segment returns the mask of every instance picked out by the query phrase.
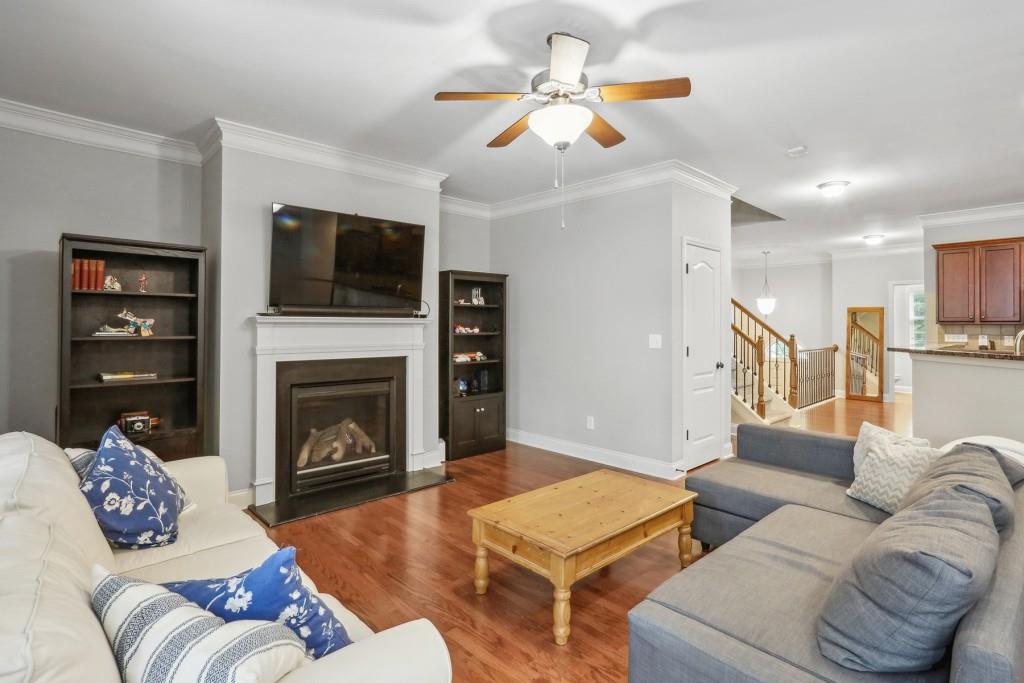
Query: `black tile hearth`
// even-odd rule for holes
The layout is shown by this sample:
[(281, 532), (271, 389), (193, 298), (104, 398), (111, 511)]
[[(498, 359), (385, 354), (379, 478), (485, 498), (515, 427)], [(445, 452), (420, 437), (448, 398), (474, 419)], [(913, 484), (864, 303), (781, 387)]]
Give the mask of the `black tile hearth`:
[(271, 527), (290, 522), (384, 498), (414, 491), (454, 481), (453, 477), (447, 475), (442, 467), (410, 472), (400, 472), (364, 481), (356, 482), (261, 505), (250, 505), (249, 509), (263, 522)]

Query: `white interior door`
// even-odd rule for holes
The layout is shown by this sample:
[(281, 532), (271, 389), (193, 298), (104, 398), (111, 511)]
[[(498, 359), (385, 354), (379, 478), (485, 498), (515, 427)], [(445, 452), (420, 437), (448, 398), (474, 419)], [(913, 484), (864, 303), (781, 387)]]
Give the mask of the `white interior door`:
[(683, 295), (684, 377), (683, 425), (685, 430), (683, 460), (684, 467), (688, 470), (721, 457), (724, 452), (724, 412), (725, 406), (723, 360), (722, 264), (720, 251), (688, 242), (685, 246)]

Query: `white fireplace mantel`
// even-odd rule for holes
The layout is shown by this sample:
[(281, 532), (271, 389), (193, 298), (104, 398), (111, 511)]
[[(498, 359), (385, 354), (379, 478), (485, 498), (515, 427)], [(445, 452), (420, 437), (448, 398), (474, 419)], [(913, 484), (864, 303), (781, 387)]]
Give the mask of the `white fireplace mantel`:
[(443, 455), (439, 449), (427, 452), (424, 448), (424, 333), (428, 318), (397, 318), (257, 315), (253, 317), (255, 324), (256, 400), (255, 478), (253, 484), (255, 503), (259, 505), (275, 501), (276, 425), (276, 363), (289, 361), (346, 359), (378, 357), (406, 357), (407, 470), (412, 471), (441, 464)]

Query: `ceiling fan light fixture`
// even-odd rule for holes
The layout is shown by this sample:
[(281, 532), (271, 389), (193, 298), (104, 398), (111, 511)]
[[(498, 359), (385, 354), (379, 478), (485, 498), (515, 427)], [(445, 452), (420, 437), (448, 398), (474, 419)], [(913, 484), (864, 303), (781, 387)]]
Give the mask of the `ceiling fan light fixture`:
[(528, 127), (550, 146), (558, 148), (568, 147), (577, 141), (580, 136), (590, 125), (593, 119), (593, 112), (588, 108), (577, 104), (552, 102), (552, 103), (529, 114)]
[(850, 184), (850, 181), (838, 180), (833, 181), (828, 181), (817, 185), (817, 189), (821, 192), (824, 197), (829, 198), (833, 198), (841, 196)]

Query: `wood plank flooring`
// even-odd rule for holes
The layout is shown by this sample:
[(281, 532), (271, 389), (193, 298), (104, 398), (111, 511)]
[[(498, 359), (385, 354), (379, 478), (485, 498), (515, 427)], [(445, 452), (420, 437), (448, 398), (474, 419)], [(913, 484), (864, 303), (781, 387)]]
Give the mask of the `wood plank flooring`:
[(887, 403), (842, 399), (837, 399), (828, 403), (808, 409), (805, 414), (805, 426), (807, 430), (853, 436), (857, 435), (862, 422), (866, 421), (901, 434), (908, 435), (912, 434), (912, 398), (910, 394), (895, 394), (895, 402)]
[[(509, 442), (507, 450), (448, 463), (456, 482), (279, 526), (267, 532), (277, 544), (297, 547), (299, 563), (323, 591), (332, 593), (376, 631), (422, 616), (434, 622), (450, 649), (456, 683), (513, 682), (517, 683), (622, 682), (627, 680), (628, 635), (627, 612), (660, 583), (679, 572), (676, 534), (666, 534), (616, 563), (575, 584), (572, 596), (572, 633), (567, 646), (556, 646), (552, 639), (552, 587), (547, 580), (491, 554), (491, 582), (486, 596), (476, 596), (473, 584), (474, 549), (467, 509), (599, 469), (600, 465)], [(811, 410), (809, 429), (854, 435), (864, 419), (891, 429), (909, 429), (909, 400), (896, 405), (839, 401)]]

